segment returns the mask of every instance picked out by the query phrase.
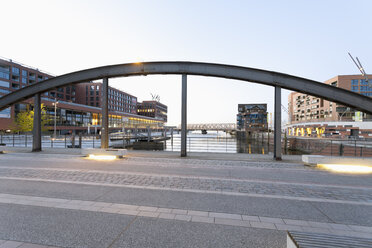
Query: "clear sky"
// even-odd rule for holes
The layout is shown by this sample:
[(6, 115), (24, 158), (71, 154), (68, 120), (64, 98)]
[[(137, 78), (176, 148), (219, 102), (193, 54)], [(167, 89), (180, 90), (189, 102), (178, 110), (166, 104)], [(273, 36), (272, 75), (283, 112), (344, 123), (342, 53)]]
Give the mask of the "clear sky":
[[(360, 59), (367, 73), (372, 73), (372, 33), (370, 29), (372, 22), (372, 1), (346, 0), (295, 0), (291, 1), (207, 0), (156, 0), (115, 1), (43, 0), (22, 1), (14, 0), (1, 0), (1, 24), (0, 55), (57, 75), (83, 69), (111, 64), (145, 61), (165, 61), (169, 60), (209, 62), (231, 64), (277, 71), (308, 78), (319, 81), (324, 81), (339, 74), (358, 74), (359, 72), (348, 56), (348, 51)], [(273, 112), (273, 88), (256, 84), (230, 80), (194, 76), (188, 78), (188, 123), (235, 122), (238, 103), (268, 103), (269, 111)], [(181, 76), (149, 76), (114, 79), (110, 80), (111, 85), (138, 97), (139, 101), (152, 99), (150, 93), (161, 95), (161, 101), (168, 106), (168, 124), (175, 125), (180, 123)], [(282, 93), (283, 105), (287, 106), (288, 91)]]

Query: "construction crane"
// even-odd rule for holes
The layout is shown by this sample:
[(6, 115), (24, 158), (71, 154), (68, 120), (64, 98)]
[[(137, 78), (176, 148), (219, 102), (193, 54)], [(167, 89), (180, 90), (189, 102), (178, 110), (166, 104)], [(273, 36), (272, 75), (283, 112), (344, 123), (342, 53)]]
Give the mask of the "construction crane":
[(355, 61), (355, 59), (354, 59), (350, 53), (350, 52), (348, 53), (350, 57), (353, 61), (357, 67), (360, 71), (363, 76), (364, 76), (366, 81), (370, 88), (371, 86), (372, 88), (372, 83), (370, 83), (368, 79), (368, 75), (366, 74), (364, 69), (361, 63), (358, 58), (357, 56)]

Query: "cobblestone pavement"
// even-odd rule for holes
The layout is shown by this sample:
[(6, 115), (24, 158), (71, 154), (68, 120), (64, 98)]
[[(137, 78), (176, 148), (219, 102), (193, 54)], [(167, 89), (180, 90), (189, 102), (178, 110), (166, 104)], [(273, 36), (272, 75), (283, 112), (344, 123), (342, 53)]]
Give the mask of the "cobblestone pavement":
[(274, 169), (282, 168), (298, 169), (307, 170), (311, 170), (311, 168), (305, 167), (301, 164), (297, 163), (290, 163), (282, 162), (278, 166), (278, 162), (262, 161), (234, 161), (220, 160), (206, 159), (208, 160), (202, 159), (180, 159), (158, 158), (148, 158), (134, 157), (126, 158), (128, 162), (135, 164), (139, 163), (142, 164), (148, 163), (162, 165), (177, 165), (184, 166), (182, 165), (193, 166), (201, 166), (205, 168), (214, 167), (223, 167), (236, 166), (240, 167), (245, 166), (245, 167), (268, 168)]
[(335, 200), (364, 203), (372, 203), (372, 188), (351, 188), (339, 186), (315, 185), (305, 185), (289, 183), (261, 182), (254, 182), (247, 180), (222, 178), (168, 175), (154, 175), (139, 173), (116, 172), (81, 170), (56, 169), (36, 168), (22, 168), (0, 167), (0, 177), (5, 178), (41, 180), (52, 180), (57, 182), (92, 183), (106, 185), (118, 185), (130, 187), (141, 187), (177, 190), (185, 190), (209, 192), (216, 192), (250, 194), (305, 198), (311, 198), (323, 200)]

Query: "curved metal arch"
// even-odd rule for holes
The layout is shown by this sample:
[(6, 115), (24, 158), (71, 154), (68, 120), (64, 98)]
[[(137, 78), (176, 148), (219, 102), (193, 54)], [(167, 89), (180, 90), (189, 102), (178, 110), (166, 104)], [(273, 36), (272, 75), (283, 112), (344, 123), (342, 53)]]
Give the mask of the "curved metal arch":
[(193, 62), (151, 62), (135, 63), (112, 65), (100, 67), (74, 72), (49, 79), (13, 92), (0, 98), (0, 110), (18, 102), (31, 97), (36, 94), (52, 90), (56, 88), (78, 83), (105, 78), (135, 76), (157, 74), (183, 74), (216, 77), (239, 80), (262, 84), (271, 86), (275, 86), (323, 98), (327, 100), (339, 103), (372, 114), (372, 99), (368, 97), (343, 89), (335, 87), (319, 82), (299, 77), (277, 72), (238, 66), (220, 64)]

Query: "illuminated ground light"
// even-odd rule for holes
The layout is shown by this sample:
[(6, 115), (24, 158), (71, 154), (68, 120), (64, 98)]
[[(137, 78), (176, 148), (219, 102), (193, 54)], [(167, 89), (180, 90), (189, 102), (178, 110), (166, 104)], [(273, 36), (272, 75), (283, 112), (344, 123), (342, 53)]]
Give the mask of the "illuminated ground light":
[(323, 169), (328, 170), (333, 172), (344, 173), (363, 174), (368, 174), (372, 173), (372, 166), (362, 165), (342, 164), (318, 164), (317, 167)]
[(99, 155), (89, 154), (87, 158), (89, 159), (96, 160), (108, 161), (112, 161), (116, 159), (117, 157), (118, 156), (110, 155)]

